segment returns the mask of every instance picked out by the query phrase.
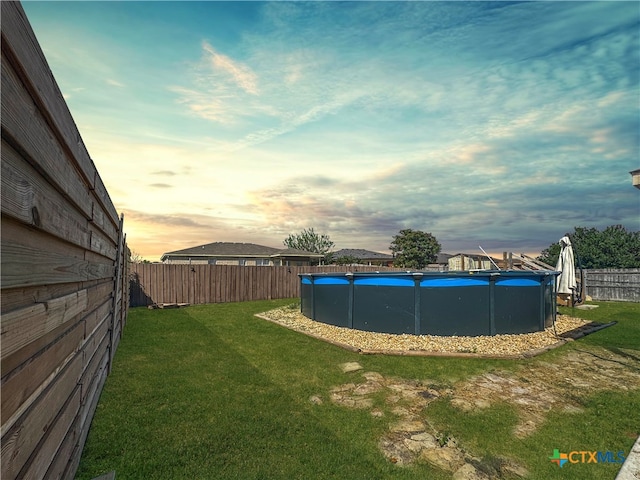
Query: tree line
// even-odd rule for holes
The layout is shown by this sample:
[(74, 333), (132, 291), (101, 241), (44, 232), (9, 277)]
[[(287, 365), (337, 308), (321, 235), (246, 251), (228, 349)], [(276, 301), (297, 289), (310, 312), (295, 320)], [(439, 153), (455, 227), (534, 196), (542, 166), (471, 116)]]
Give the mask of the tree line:
[[(576, 266), (586, 269), (619, 268), (640, 268), (640, 231), (628, 231), (621, 225), (612, 225), (600, 231), (596, 228), (574, 227), (573, 233), (568, 233), (576, 259)], [(561, 251), (560, 243), (554, 243), (542, 252), (538, 259), (550, 265), (555, 266)]]
[[(596, 228), (574, 227), (574, 232), (566, 234), (571, 240), (576, 260), (576, 265), (586, 269), (615, 268), (640, 268), (640, 231), (627, 231), (623, 225), (612, 225), (600, 231)], [(393, 237), (389, 247), (394, 259), (394, 265), (398, 267), (419, 270), (436, 261), (438, 255), (441, 251), (441, 245), (433, 234), (419, 230), (403, 229)], [(335, 245), (328, 235), (316, 233), (312, 227), (298, 233), (290, 234), (283, 242), (286, 247), (321, 254), (323, 263), (350, 264), (358, 262), (354, 257), (336, 257), (332, 250)], [(541, 252), (537, 259), (552, 266), (556, 265), (561, 249), (560, 243), (555, 242)]]

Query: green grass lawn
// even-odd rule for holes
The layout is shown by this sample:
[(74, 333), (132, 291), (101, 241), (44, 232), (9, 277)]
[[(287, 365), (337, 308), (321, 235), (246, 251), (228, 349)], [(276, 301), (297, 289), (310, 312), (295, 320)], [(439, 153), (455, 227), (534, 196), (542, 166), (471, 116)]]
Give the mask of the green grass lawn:
[[(350, 381), (338, 366), (343, 362), (358, 361), (366, 370), (409, 379), (424, 379), (450, 385), (480, 373), (496, 370), (514, 370), (535, 360), (554, 361), (576, 349), (602, 348), (640, 358), (640, 304), (602, 303), (593, 311), (560, 310), (600, 322), (615, 321), (619, 323), (534, 359), (519, 361), (358, 355), (254, 317), (256, 313), (289, 304), (291, 300), (203, 305), (174, 310), (131, 309), (114, 364), (101, 397), (77, 474), (77, 480), (90, 479), (115, 469), (117, 479), (415, 479), (450, 479), (452, 475), (422, 463), (402, 468), (387, 461), (377, 446), (394, 416), (373, 417), (367, 410), (353, 410), (326, 401), (320, 405), (311, 404), (309, 396), (320, 395), (327, 399), (330, 388)], [(583, 400), (583, 411), (577, 415), (551, 411), (542, 427), (525, 439), (515, 439), (511, 432), (517, 417), (511, 405), (495, 405), (481, 413), (461, 414), (445, 398), (433, 403), (424, 412), (442, 428), (474, 448), (474, 454), (488, 459), (505, 455), (520, 461), (533, 479), (613, 479), (620, 465), (574, 464), (559, 468), (548, 461), (554, 450), (623, 450), (627, 454), (640, 430), (640, 390), (632, 385), (628, 391), (600, 391)]]

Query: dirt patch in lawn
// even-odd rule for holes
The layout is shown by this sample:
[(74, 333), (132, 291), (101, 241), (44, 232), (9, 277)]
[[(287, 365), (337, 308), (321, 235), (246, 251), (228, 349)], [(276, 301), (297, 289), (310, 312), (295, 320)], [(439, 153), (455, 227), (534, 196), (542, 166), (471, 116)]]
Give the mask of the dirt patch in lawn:
[[(425, 462), (452, 473), (454, 479), (461, 480), (510, 478), (527, 476), (527, 469), (508, 458), (481, 459), (452, 437), (435, 428), (425, 409), (433, 401), (444, 398), (462, 412), (481, 411), (496, 403), (509, 402), (518, 413), (518, 421), (513, 430), (514, 436), (522, 438), (532, 434), (545, 420), (546, 414), (551, 411), (581, 412), (580, 398), (602, 390), (626, 391), (640, 388), (640, 353), (634, 350), (619, 350), (615, 352), (600, 348), (590, 347), (573, 351), (553, 362), (536, 361), (515, 371), (495, 371), (478, 375), (450, 386), (444, 386), (428, 379), (412, 380), (384, 376), (377, 372), (364, 372), (356, 361), (341, 365), (349, 381), (335, 387), (328, 393), (328, 400), (345, 408), (368, 409), (373, 416), (383, 416), (390, 411), (394, 418), (387, 433), (379, 440), (379, 446), (386, 458), (397, 465), (407, 465), (417, 462)], [(323, 395), (315, 395), (310, 400), (315, 403), (322, 403)], [(387, 408), (380, 408), (381, 397)]]

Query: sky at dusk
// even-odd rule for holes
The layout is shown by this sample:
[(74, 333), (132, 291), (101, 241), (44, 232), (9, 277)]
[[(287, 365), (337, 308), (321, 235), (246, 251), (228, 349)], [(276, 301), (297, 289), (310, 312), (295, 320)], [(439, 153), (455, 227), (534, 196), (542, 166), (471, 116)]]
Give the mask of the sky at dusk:
[(281, 248), (287, 235), (311, 227), (335, 241), (335, 249), (360, 248), (387, 253), (394, 235), (406, 228), (431, 232), (447, 253), (490, 251), (537, 254), (577, 226), (600, 228), (620, 223), (632, 231), (640, 230), (640, 191), (632, 187), (630, 171), (640, 167), (640, 2), (500, 2), (46, 2), (24, 1), (23, 6), (89, 152), (119, 212), (124, 214), (128, 245), (141, 256), (155, 262), (166, 252), (213, 242), (246, 242)]

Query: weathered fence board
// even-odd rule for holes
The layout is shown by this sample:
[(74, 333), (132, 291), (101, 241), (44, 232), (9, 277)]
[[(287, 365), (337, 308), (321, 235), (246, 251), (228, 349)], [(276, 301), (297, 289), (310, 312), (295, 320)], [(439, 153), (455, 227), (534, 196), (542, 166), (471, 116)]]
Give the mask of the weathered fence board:
[(73, 202), (76, 208), (89, 218), (91, 214), (91, 203), (89, 199), (89, 186), (83, 182), (75, 166), (70, 168), (68, 157), (55, 140), (54, 136), (28, 92), (22, 87), (22, 83), (17, 74), (5, 58), (5, 52), (11, 49), (2, 43), (2, 116), (3, 136), (10, 144), (18, 146), (25, 159), (40, 170), (46, 173), (47, 180), (51, 182)]
[[(108, 349), (100, 349), (100, 352), (104, 352), (92, 377), (88, 376), (83, 377), (81, 385), (82, 391), (82, 402), (80, 411), (73, 431), (73, 435), (77, 440), (70, 446), (68, 444), (64, 450), (65, 454), (59, 454), (58, 459), (51, 467), (50, 473), (60, 471), (69, 473), (76, 471), (81, 457), (82, 449), (88, 435), (90, 423), (96, 409), (100, 394), (108, 375), (109, 353)], [(60, 465), (65, 458), (70, 458), (68, 464)], [(61, 478), (57, 473), (49, 478)]]
[(23, 77), (31, 79), (29, 83), (25, 84), (25, 88), (32, 96), (32, 101), (38, 104), (39, 111), (48, 118), (48, 122), (57, 126), (56, 134), (64, 148), (68, 149), (90, 186), (94, 187), (95, 170), (61, 92), (51, 74), (48, 64), (29, 23), (25, 13), (19, 4), (8, 6), (6, 2), (2, 2), (2, 28), (3, 46), (9, 46), (13, 57), (20, 60), (15, 63), (21, 71)]
[(595, 300), (608, 301), (621, 301), (640, 302), (640, 269), (591, 269), (585, 270), (586, 278), (585, 282), (586, 288), (586, 294), (590, 296)]
[(375, 266), (356, 266), (352, 267), (340, 266), (304, 267), (209, 265), (166, 264), (155, 264), (137, 263), (130, 266), (131, 277), (130, 302), (132, 306), (142, 306), (167, 303), (186, 303), (193, 304), (233, 302), (285, 298), (299, 297), (299, 273), (364, 271), (387, 271), (402, 270)]
[(73, 255), (65, 255), (50, 251), (46, 251), (41, 248), (31, 247), (22, 243), (3, 241), (1, 246), (2, 250), (2, 275), (3, 287), (9, 288), (30, 286), (40, 284), (65, 283), (100, 279), (114, 275), (113, 265), (88, 261), (83, 258)]
[(87, 306), (87, 290), (82, 290), (45, 302), (36, 304), (5, 314), (2, 323), (2, 354), (3, 359), (21, 348), (72, 319), (85, 310)]
[(59, 192), (54, 188), (27, 162), (22, 159), (8, 143), (2, 141), (2, 214), (11, 216), (25, 224), (31, 224), (53, 235), (65, 238), (76, 245), (86, 248), (89, 244), (90, 233), (87, 228), (87, 222), (85, 217), (74, 209), (71, 203)]
[(60, 412), (52, 425), (43, 437), (39, 443), (38, 456), (40, 461), (31, 463), (19, 474), (23, 478), (34, 478), (32, 479), (46, 478), (46, 474), (55, 458), (60, 446), (64, 441), (77, 415), (80, 408), (80, 387), (76, 386), (63, 408)]
[[(166, 303), (185, 303), (194, 304), (231, 302), (299, 297), (299, 273), (361, 271), (403, 271), (403, 269), (372, 266), (275, 267), (257, 266), (161, 264), (137, 263), (130, 266), (131, 277), (130, 300), (132, 306), (142, 306)], [(596, 300), (640, 301), (640, 269), (630, 270), (586, 270), (587, 294)]]
[(0, 445), (1, 449), (0, 474), (2, 478), (73, 479), (107, 372), (125, 324), (128, 306), (128, 252), (122, 222), (87, 151), (20, 4), (16, 2), (1, 2), (2, 68), (1, 129), (2, 133), (1, 210), (1, 281), (2, 295), (0, 323), (1, 351)]
[(84, 326), (79, 322), (69, 330), (53, 344), (48, 345), (47, 349), (36, 357), (31, 359), (21, 369), (16, 369), (15, 374), (5, 379), (2, 386), (12, 393), (12, 395), (2, 395), (2, 424), (5, 429), (14, 422), (15, 416), (30, 405), (29, 398), (40, 393), (53, 381), (60, 370), (65, 367), (68, 362), (72, 360), (82, 344), (84, 336)]
[(76, 389), (82, 368), (81, 357), (76, 356), (56, 378), (52, 385), (42, 393), (27, 412), (7, 432), (3, 431), (2, 440), (2, 452), (3, 462), (0, 470), (2, 478), (16, 478), (36, 449), (43, 433), (50, 429), (61, 409)]

